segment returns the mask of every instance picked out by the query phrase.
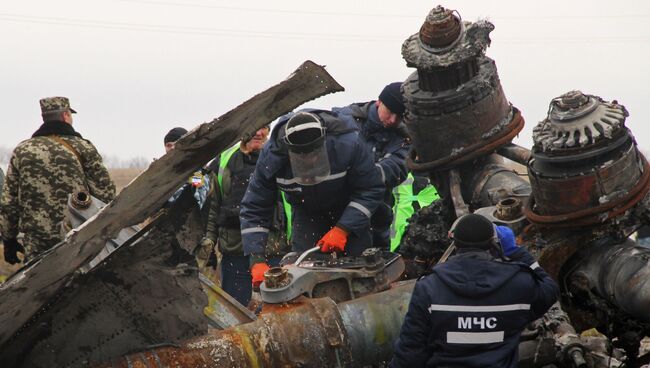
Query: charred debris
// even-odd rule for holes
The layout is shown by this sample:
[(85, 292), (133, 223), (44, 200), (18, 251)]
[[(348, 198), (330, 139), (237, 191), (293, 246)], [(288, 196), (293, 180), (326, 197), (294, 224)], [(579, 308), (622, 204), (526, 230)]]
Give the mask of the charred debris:
[[(419, 211), (411, 221), (398, 255), (370, 248), (362, 256), (328, 260), (305, 257), (270, 270), (261, 291), (261, 312), (256, 316), (199, 275), (190, 253), (198, 240), (197, 213), (190, 211), (191, 198), (181, 198), (174, 207), (159, 211), (160, 206), (193, 170), (240, 138), (311, 99), (343, 89), (318, 65), (306, 61), (289, 79), (256, 96), (218, 119), (201, 125), (176, 144), (176, 149), (152, 165), (108, 205), (87, 206), (71, 203), (79, 224), (93, 216), (50, 252), (30, 263), (0, 286), (0, 358), (3, 366), (26, 367), (260, 367), (295, 366), (326, 367), (382, 365), (390, 357), (416, 278), (449, 255), (448, 227), (458, 215), (474, 211), (514, 230), (520, 243), (529, 249), (561, 286), (562, 300), (524, 332), (519, 346), (519, 367), (610, 367), (639, 366), (650, 362), (650, 356), (639, 351), (642, 339), (650, 334), (650, 249), (639, 246), (630, 235), (649, 222), (650, 169), (625, 122), (628, 112), (622, 104), (579, 91), (571, 91), (551, 101), (548, 116), (534, 127), (532, 150), (511, 143), (524, 126), (523, 114), (508, 101), (499, 80), (495, 61), (485, 55), (494, 26), (488, 21), (467, 22), (457, 12), (438, 6), (429, 13), (419, 31), (403, 42), (402, 55), (408, 66), (416, 69), (401, 87), (407, 108), (405, 118), (414, 146), (407, 163), (410, 170), (426, 174), (436, 186), (442, 199)], [(527, 175), (513, 171), (506, 158), (527, 167)], [(145, 228), (132, 227), (147, 217), (153, 218)]]

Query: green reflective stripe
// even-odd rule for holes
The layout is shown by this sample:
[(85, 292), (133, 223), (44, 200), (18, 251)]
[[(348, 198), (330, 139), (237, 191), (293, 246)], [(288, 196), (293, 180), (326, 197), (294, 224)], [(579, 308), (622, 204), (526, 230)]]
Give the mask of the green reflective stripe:
[(406, 229), (409, 220), (415, 212), (413, 206), (413, 202), (418, 202), (420, 208), (426, 207), (439, 198), (437, 191), (433, 185), (429, 184), (416, 195), (413, 194), (413, 185), (414, 179), (411, 173), (409, 173), (407, 179), (393, 190), (393, 194), (395, 200), (393, 208), (393, 222), (390, 229), (390, 250), (394, 252), (399, 246)]
[(220, 156), (218, 171), (217, 176), (217, 180), (219, 187), (221, 195), (223, 196), (223, 186), (222, 184), (224, 171), (229, 161), (232, 156), (240, 147), (240, 143), (238, 143), (233, 146), (222, 153)]
[(434, 201), (440, 198), (438, 193), (436, 189), (433, 185), (430, 184), (422, 190), (417, 194), (416, 198), (421, 208), (428, 206)]
[(408, 178), (393, 190), (393, 194), (395, 198), (395, 203), (393, 209), (394, 215), (390, 230), (390, 249), (393, 253), (399, 246), (407, 224), (407, 220), (413, 215), (414, 211), (412, 204), (413, 192), (413, 176), (409, 173)]
[(287, 221), (286, 236), (287, 234), (287, 240), (289, 243), (291, 239), (292, 227), (292, 209), (291, 205), (287, 202), (284, 192), (280, 191), (283, 203), (285, 214)]

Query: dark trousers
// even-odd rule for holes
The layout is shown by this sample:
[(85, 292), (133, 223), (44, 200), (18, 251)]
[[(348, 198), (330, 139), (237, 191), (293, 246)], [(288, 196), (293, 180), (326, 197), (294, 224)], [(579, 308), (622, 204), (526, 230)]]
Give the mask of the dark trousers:
[[(222, 255), (221, 276), (222, 289), (238, 301), (243, 306), (247, 307), (251, 299), (252, 293), (252, 277), (250, 271), (249, 256), (244, 256)], [(267, 262), (270, 267), (277, 267), (282, 257), (268, 257)]]
[(372, 243), (373, 247), (381, 248), (388, 250), (390, 246), (390, 228), (393, 216), (391, 207), (385, 203), (381, 203), (371, 218)]
[(251, 299), (252, 291), (252, 277), (249, 268), (249, 256), (243, 256), (222, 255), (221, 276), (222, 289), (238, 301), (242, 306), (247, 306)]

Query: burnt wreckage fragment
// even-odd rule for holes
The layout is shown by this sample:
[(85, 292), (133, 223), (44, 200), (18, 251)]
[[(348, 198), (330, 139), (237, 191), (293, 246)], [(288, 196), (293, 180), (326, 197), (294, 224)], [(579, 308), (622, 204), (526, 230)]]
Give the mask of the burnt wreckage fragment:
[(650, 217), (649, 210), (650, 168), (646, 159), (639, 151), (631, 131), (624, 125), (628, 113), (623, 105), (577, 91), (571, 91), (551, 101), (548, 117), (533, 129), (534, 144), (528, 170), (533, 194), (525, 209), (526, 218), (535, 226), (527, 228), (522, 236), (530, 250), (537, 253), (540, 263), (560, 284), (562, 291), (562, 304), (579, 330), (596, 327), (611, 338), (616, 338), (617, 345), (626, 350), (631, 365), (648, 364), (650, 356), (637, 358), (640, 340), (650, 334), (650, 262), (650, 249), (639, 246), (628, 236), (640, 227), (648, 225)]
[[(424, 215), (444, 218), (445, 225), (440, 229), (422, 229), (422, 225), (408, 230), (400, 252), (420, 264), (428, 264), (433, 254), (437, 260), (449, 243), (446, 239), (446, 229), (457, 216), (483, 207), (502, 206), (520, 208), (530, 195), (530, 184), (505, 165), (503, 158), (494, 151), (525, 164), (528, 152), (510, 142), (522, 130), (524, 121), (519, 110), (509, 103), (501, 86), (494, 61), (484, 55), (490, 43), (489, 34), (495, 27), (488, 21), (466, 22), (454, 11), (438, 6), (430, 12), (419, 32), (411, 36), (403, 43), (402, 54), (408, 66), (417, 68), (402, 85), (406, 107), (405, 122), (412, 137), (414, 149), (407, 161), (409, 169), (428, 173), (441, 196), (444, 205), (437, 204), (436, 212)], [(422, 244), (422, 232), (444, 231), (434, 239), (433, 249)], [(515, 224), (524, 220), (523, 214), (509, 211), (507, 218), (500, 219)], [(496, 218), (503, 213), (493, 209)]]
[[(593, 96), (586, 97), (576, 91), (554, 100), (550, 118), (535, 129), (535, 146), (532, 152), (510, 142), (524, 125), (520, 112), (507, 101), (500, 85), (494, 61), (484, 55), (493, 25), (486, 21), (464, 22), (453, 11), (438, 7), (431, 11), (419, 33), (412, 36), (403, 44), (402, 53), (408, 65), (418, 68), (403, 84), (403, 93), (407, 108), (405, 119), (413, 140), (414, 149), (407, 162), (409, 169), (428, 172), (444, 201), (419, 211), (409, 227), (400, 251), (409, 260), (429, 266), (445, 257), (442, 253), (449, 244), (444, 239), (444, 226), (432, 227), (428, 220), (444, 221), (448, 226), (454, 218), (473, 210), (525, 236), (527, 246), (544, 261), (543, 266), (562, 282), (567, 271), (564, 264), (575, 252), (568, 244), (580, 249), (587, 243), (574, 241), (582, 238), (602, 242), (605, 232), (592, 230), (607, 220), (620, 225), (613, 232), (624, 238), (638, 226), (634, 221), (618, 221), (616, 216), (629, 212), (647, 191), (647, 182), (643, 181), (645, 160), (639, 155), (631, 135), (623, 124), (627, 112), (617, 103), (608, 104)], [(578, 337), (568, 317), (559, 305), (522, 335), (519, 366), (540, 366), (550, 363), (594, 367), (619, 365), (621, 356), (618, 350), (613, 350), (605, 337)], [(529, 167), (530, 184), (503, 164), (502, 156)], [(571, 314), (580, 330), (598, 325), (601, 331), (612, 332), (593, 322), (600, 316), (589, 321), (583, 309)], [(580, 235), (562, 228), (568, 212), (575, 216), (578, 226), (592, 225)], [(605, 265), (603, 253), (577, 255), (581, 261), (588, 255), (582, 268)], [(603, 281), (593, 272), (588, 277), (580, 279), (583, 293), (593, 293), (593, 282)], [(638, 333), (621, 346), (626, 348), (630, 361), (635, 359), (637, 351), (629, 348), (644, 334)], [(591, 308), (604, 313), (603, 304), (612, 303), (611, 297), (597, 299), (592, 296)], [(575, 294), (569, 294), (565, 282), (562, 308), (573, 308)], [(625, 295), (641, 306), (643, 292), (635, 290)], [(549, 231), (549, 224), (557, 220), (559, 232)], [(611, 289), (603, 292), (610, 296), (618, 293)], [(613, 279), (600, 288), (612, 287)], [(620, 333), (631, 326), (619, 326)], [(576, 263), (567, 266), (574, 272)], [(536, 359), (530, 359), (531, 348)], [(637, 209), (637, 218), (644, 218)], [(431, 230), (441, 236), (431, 236)], [(592, 191), (600, 185), (601, 191)]]

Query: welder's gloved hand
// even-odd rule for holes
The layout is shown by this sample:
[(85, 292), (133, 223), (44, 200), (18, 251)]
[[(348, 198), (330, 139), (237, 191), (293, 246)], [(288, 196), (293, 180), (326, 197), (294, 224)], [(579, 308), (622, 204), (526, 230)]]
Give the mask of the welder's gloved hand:
[(514, 232), (510, 228), (506, 226), (496, 226), (496, 230), (498, 238), (504, 254), (507, 257), (511, 256), (518, 248), (516, 244)]
[(17, 256), (17, 252), (25, 253), (24, 247), (18, 242), (16, 238), (10, 239), (3, 239), (4, 249), (4, 261), (10, 264), (15, 264), (20, 262), (20, 260)]
[(259, 290), (260, 285), (264, 280), (264, 273), (270, 269), (269, 264), (263, 263), (257, 263), (253, 264), (250, 270), (251, 272), (253, 288), (255, 290)]
[(345, 250), (345, 246), (347, 242), (348, 233), (344, 230), (337, 226), (335, 226), (325, 234), (317, 243), (320, 248), (321, 252), (329, 253), (334, 251), (338, 252), (342, 252)]

